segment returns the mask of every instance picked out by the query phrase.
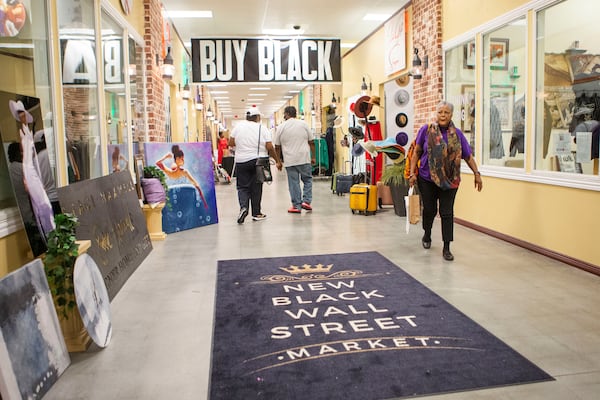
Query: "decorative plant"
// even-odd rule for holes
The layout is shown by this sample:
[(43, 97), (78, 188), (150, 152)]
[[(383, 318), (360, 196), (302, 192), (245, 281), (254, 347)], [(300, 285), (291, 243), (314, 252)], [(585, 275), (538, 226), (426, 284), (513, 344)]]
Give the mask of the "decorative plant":
[(145, 166), (143, 170), (144, 178), (154, 178), (158, 179), (163, 187), (165, 192), (166, 203), (170, 208), (169, 197), (169, 190), (168, 186), (166, 182), (166, 176), (164, 172), (159, 168), (155, 166)]
[(404, 173), (406, 166), (406, 158), (401, 158), (403, 159), (390, 165), (386, 165), (381, 177), (381, 181), (388, 186), (392, 185), (405, 186), (409, 184), (405, 177)]
[(73, 273), (76, 259), (79, 253), (79, 247), (76, 241), (75, 230), (79, 223), (78, 218), (72, 214), (64, 213), (62, 214), (57, 214), (54, 219), (56, 228), (49, 233), (47, 243), (47, 250), (44, 260), (44, 265), (45, 271), (58, 314), (68, 320), (69, 313), (76, 305), (73, 278)]

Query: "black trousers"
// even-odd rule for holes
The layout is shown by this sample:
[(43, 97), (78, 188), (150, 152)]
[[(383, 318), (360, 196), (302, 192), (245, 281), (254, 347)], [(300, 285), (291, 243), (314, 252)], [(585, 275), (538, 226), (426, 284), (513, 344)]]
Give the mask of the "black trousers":
[(261, 205), (263, 184), (256, 181), (256, 159), (241, 163), (235, 163), (236, 179), (236, 186), (238, 193), (238, 199), (240, 208), (250, 208), (251, 204), (251, 215), (254, 216), (261, 214)]
[(444, 242), (449, 242), (453, 241), (453, 233), (454, 217), (453, 210), (455, 197), (458, 189), (443, 190), (433, 182), (422, 179), (419, 175), (418, 180), (418, 186), (421, 196), (423, 207), (422, 226), (426, 234), (431, 235), (431, 231), (434, 220), (438, 212), (438, 204), (439, 206), (439, 213), (441, 218), (442, 238)]

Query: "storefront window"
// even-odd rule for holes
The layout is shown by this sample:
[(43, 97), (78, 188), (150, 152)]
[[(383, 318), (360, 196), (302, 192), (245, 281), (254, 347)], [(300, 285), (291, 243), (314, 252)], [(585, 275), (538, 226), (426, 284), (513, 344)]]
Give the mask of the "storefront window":
[(57, 6), (61, 55), (63, 92), (68, 163), (69, 183), (102, 176), (102, 153), (100, 135), (100, 123), (105, 119), (98, 115), (98, 84), (96, 50), (96, 42), (94, 22), (94, 0), (59, 0)]
[(129, 163), (130, 157), (128, 143), (130, 118), (128, 118), (128, 108), (126, 98), (126, 78), (129, 72), (124, 67), (125, 50), (123, 46), (123, 30), (108, 14), (102, 12), (102, 42), (104, 89), (104, 108), (106, 112), (105, 126), (108, 137), (108, 144), (107, 155), (109, 162), (109, 169), (111, 173), (129, 169)]
[(146, 140), (147, 132), (145, 120), (144, 72), (144, 64), (143, 47), (132, 38), (129, 38), (129, 65), (128, 70), (130, 86), (131, 106), (131, 115), (133, 120), (132, 127), (133, 149), (134, 154), (140, 154), (144, 151), (142, 145)]
[(522, 17), (515, 20), (502, 27), (483, 35), (483, 85), (484, 89), (483, 104), (483, 128), (482, 143), (483, 164), (490, 165), (524, 168), (527, 132), (525, 118), (526, 93), (527, 83), (525, 78), (521, 76), (521, 71), (526, 72), (526, 51), (527, 33), (526, 18)]
[(475, 154), (475, 66), (476, 59), (475, 54), (475, 41), (473, 40), (451, 49), (445, 52), (446, 66), (445, 84), (446, 90), (446, 100), (454, 104), (454, 108), (453, 121), (457, 127), (461, 129), (469, 141), (472, 151)]
[[(0, 158), (0, 237), (5, 236), (25, 226), (34, 255), (40, 255), (45, 249), (45, 231), (36, 222), (42, 220), (47, 221), (52, 218), (52, 210), (39, 208), (34, 210), (31, 205), (34, 200), (36, 205), (41, 204), (40, 197), (52, 197), (52, 201), (56, 200), (55, 173), (55, 137), (52, 130), (53, 120), (49, 66), (49, 54), (46, 0), (31, 0), (26, 2), (20, 1), (3, 2), (1, 9), (2, 19), (0, 31), (0, 136), (2, 147)], [(36, 175), (36, 183), (44, 184), (40, 180), (42, 174), (49, 179), (45, 187), (39, 186), (38, 196), (33, 199), (33, 190), (26, 191), (22, 148), (24, 143), (31, 144), (26, 159), (36, 160), (39, 167), (34, 171), (28, 168), (27, 176)], [(18, 121), (21, 113), (26, 115), (26, 122)], [(33, 179), (30, 179), (30, 186), (34, 186)]]
[(598, 175), (598, 170), (600, 103), (600, 45), (595, 27), (600, 9), (600, 3), (583, 0), (567, 0), (537, 12), (537, 39), (536, 104), (536, 136), (535, 169), (546, 171), (556, 171), (587, 175)]

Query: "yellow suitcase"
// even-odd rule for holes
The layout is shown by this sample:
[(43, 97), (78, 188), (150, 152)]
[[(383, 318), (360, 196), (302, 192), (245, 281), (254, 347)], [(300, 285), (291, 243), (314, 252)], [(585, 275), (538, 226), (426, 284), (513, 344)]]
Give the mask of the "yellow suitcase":
[(377, 187), (376, 185), (362, 184), (356, 184), (351, 186), (350, 191), (350, 208), (353, 213), (363, 213), (366, 215), (371, 215), (376, 213), (378, 204)]

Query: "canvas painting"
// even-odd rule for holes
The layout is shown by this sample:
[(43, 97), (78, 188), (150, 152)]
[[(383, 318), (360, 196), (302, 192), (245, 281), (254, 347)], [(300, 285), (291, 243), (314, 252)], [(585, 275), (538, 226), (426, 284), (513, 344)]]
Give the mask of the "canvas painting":
[(163, 208), (162, 214), (163, 230), (166, 234), (217, 223), (218, 219), (214, 177), (214, 167), (212, 157), (212, 148), (210, 142), (200, 142), (196, 143), (144, 143), (145, 165), (159, 167), (166, 174), (166, 182), (169, 189), (169, 204)]
[(54, 306), (41, 260), (37, 259), (0, 279), (0, 353), (0, 395), (3, 400), (42, 398), (71, 363)]

